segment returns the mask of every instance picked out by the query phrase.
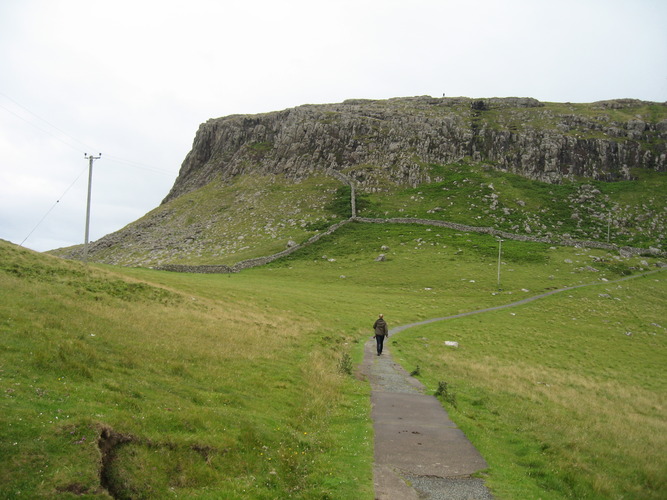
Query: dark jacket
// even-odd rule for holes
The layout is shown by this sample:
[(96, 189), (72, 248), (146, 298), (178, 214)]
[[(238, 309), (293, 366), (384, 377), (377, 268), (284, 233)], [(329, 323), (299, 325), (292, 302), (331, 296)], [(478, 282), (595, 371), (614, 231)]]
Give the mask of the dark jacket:
[(386, 321), (382, 318), (378, 318), (375, 322), (373, 326), (375, 333), (376, 336), (388, 336), (388, 327)]

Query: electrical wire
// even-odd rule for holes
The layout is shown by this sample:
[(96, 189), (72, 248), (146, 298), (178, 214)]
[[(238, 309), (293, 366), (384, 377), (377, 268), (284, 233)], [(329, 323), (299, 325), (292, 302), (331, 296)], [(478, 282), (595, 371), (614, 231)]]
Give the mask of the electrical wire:
[(50, 131), (39, 126), (1, 104), (0, 103), (0, 107), (4, 109), (8, 112), (27, 123), (27, 124), (40, 131), (52, 137), (62, 143), (80, 152), (86, 152), (81, 149), (64, 140), (63, 138), (56, 135)]
[[(95, 149), (70, 135), (50, 122), (30, 110), (6, 94), (0, 91), (0, 95), (4, 97), (26, 112), (44, 123), (72, 141), (81, 145), (90, 150), (95, 150)], [(7, 111), (36, 129), (51, 136), (60, 142), (80, 152), (85, 152), (84, 150), (66, 141), (61, 137), (48, 130), (41, 127), (5, 106), (1, 104), (0, 106)]]
[[(62, 135), (57, 135), (47, 128), (42, 127), (11, 109), (0, 103), (0, 107), (34, 128), (50, 136), (69, 147), (81, 153), (87, 154), (87, 151), (97, 151), (100, 149), (94, 148), (72, 136), (50, 122), (30, 110), (9, 96), (0, 91), (0, 95), (7, 99), (23, 110), (50, 127)], [(105, 159), (117, 163), (165, 175), (174, 175), (174, 173), (169, 171), (157, 168), (152, 166), (110, 155), (105, 155)], [(24, 239), (19, 246), (22, 246), (60, 202), (60, 201), (76, 183), (86, 170), (85, 168), (56, 201)], [(75, 144), (83, 146), (86, 150), (82, 149)], [(64, 138), (70, 139), (68, 142)]]
[(176, 173), (145, 164), (117, 157), (113, 155), (105, 155), (104, 158), (113, 162), (126, 165), (131, 167), (167, 175), (174, 175)]
[(18, 246), (22, 247), (25, 242), (42, 223), (50, 213), (58, 204), (60, 201), (75, 184), (87, 169), (86, 166), (67, 189), (63, 193), (56, 201), (35, 226)]
[[(12, 110), (0, 103), (0, 107), (28, 124), (38, 130), (49, 135), (64, 144), (81, 153), (87, 153), (91, 151), (98, 151), (101, 149), (92, 147), (72, 136), (47, 120), (43, 118), (21, 104), (17, 101), (1, 91), (0, 95), (7, 99), (23, 110), (55, 130), (70, 140), (84, 147), (83, 149), (69, 142), (65, 141), (62, 137), (55, 134), (49, 130), (41, 127)], [(110, 155), (105, 155), (105, 159), (115, 160), (115, 162), (124, 164), (133, 167), (145, 170), (168, 175), (174, 175), (174, 173), (166, 170), (160, 169), (156, 167)]]

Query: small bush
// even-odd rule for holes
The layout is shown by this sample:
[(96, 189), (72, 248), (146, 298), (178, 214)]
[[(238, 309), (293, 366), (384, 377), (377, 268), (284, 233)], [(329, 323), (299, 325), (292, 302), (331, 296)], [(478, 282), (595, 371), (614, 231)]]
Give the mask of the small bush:
[(457, 407), (456, 400), (454, 393), (450, 391), (448, 383), (443, 381), (438, 381), (438, 387), (434, 394), (436, 397), (441, 399), (445, 402), (451, 405), (455, 408)]
[(471, 109), (474, 111), (484, 111), (488, 110), (488, 106), (484, 100), (476, 100), (471, 103)]

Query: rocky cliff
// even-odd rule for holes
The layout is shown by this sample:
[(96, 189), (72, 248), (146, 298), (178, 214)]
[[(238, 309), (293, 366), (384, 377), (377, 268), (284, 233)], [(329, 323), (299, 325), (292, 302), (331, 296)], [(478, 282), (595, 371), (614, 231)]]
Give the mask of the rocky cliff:
[(430, 178), (428, 164), (448, 164), (466, 159), (537, 180), (558, 184), (563, 178), (586, 178), (611, 181), (631, 178), (631, 169), (637, 167), (660, 171), (667, 171), (667, 105), (626, 99), (585, 104), (544, 103), (528, 98), (503, 98), (481, 99), (415, 97), (384, 100), (349, 100), (339, 104), (306, 105), (282, 111), (256, 115), (237, 115), (209, 120), (200, 126), (191, 151), (184, 161), (178, 178), (165, 202), (204, 186), (216, 177), (227, 181), (237, 175), (250, 172), (282, 174), (295, 180), (331, 170), (345, 173), (353, 177), (361, 189), (371, 189), (380, 180), (413, 186), (437, 180)]
[[(349, 217), (350, 191), (345, 185), (351, 178), (359, 200), (356, 215), (369, 218), (428, 219), (551, 240), (603, 240), (613, 245), (663, 249), (667, 225), (667, 105), (626, 99), (585, 104), (544, 103), (529, 98), (481, 99), (414, 97), (378, 101), (350, 100), (339, 104), (309, 105), (258, 115), (238, 115), (210, 120), (201, 125), (173, 187), (161, 205), (126, 227), (90, 244), (89, 254), (92, 261), (131, 266), (199, 265), (232, 266), (277, 254), (320, 235), (326, 228)], [(80, 246), (52, 252), (66, 258), (83, 258)], [(631, 179), (638, 176), (634, 183), (594, 182)]]

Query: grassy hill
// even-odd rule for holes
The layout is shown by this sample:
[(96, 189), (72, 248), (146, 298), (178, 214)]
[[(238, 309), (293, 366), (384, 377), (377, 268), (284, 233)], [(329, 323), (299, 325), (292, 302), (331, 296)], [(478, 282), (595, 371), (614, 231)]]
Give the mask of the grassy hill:
[[(407, 217), (440, 220), (476, 226), (488, 227), (523, 235), (609, 242), (616, 245), (659, 249), (665, 252), (664, 243), (667, 236), (667, 173), (644, 170), (634, 170), (635, 180), (610, 183), (583, 179), (556, 185), (532, 180), (507, 172), (499, 171), (479, 163), (461, 162), (456, 164), (424, 166), (434, 181), (414, 188), (379, 182), (373, 190), (357, 191), (357, 215), (364, 217)], [(279, 175), (244, 174), (227, 183), (217, 181), (165, 203), (122, 230), (91, 244), (91, 260), (116, 265), (152, 267), (165, 264), (232, 265), (246, 259), (273, 254), (286, 249), (289, 242), (301, 243), (334, 223), (350, 216), (350, 188), (332, 177), (314, 176), (295, 184)], [(50, 252), (55, 255), (79, 259), (83, 248), (79, 246)], [(367, 175), (374, 178), (376, 167), (366, 166)], [(357, 177), (361, 168), (357, 166), (355, 170)]]
[(337, 369), (343, 342), (354, 340), (300, 310), (286, 311), (236, 291), (235, 281), (226, 279), (215, 285), (187, 276), (167, 287), (125, 277), (112, 270), (101, 270), (38, 255), (3, 243), (0, 247), (0, 311), (2, 406), (0, 413), (0, 498), (57, 498), (108, 498), (108, 490), (117, 498), (160, 498), (172, 493), (192, 498), (352, 497), (358, 493), (370, 499), (372, 445), (367, 386)]
[[(0, 415), (0, 497), (47, 498), (157, 498), (175, 495), (191, 498), (373, 498), (372, 472), (373, 442), (368, 384), (353, 375), (377, 312), (383, 312), (391, 326), (509, 303), (549, 290), (591, 283), (595, 285), (564, 292), (523, 306), (409, 330), (392, 339), (391, 349), (409, 371), (417, 367), (425, 384), (434, 391), (447, 383), (444, 404), (490, 464), (485, 476), (497, 498), (661, 498), (667, 489), (666, 429), (667, 277), (663, 271), (619, 283), (614, 280), (660, 269), (656, 257), (623, 258), (603, 251), (515, 241), (503, 242), (500, 291), (498, 285), (498, 245), (493, 237), (411, 225), (350, 224), (317, 243), (267, 266), (231, 275), (193, 275), (96, 265), (87, 267), (0, 243), (0, 317), (2, 404)], [(405, 193), (403, 203), (426, 207), (426, 193)], [(460, 342), (458, 351), (444, 346), (446, 339)], [(366, 210), (380, 210), (371, 195)], [(387, 255), (384, 262), (374, 261), (379, 252)]]

